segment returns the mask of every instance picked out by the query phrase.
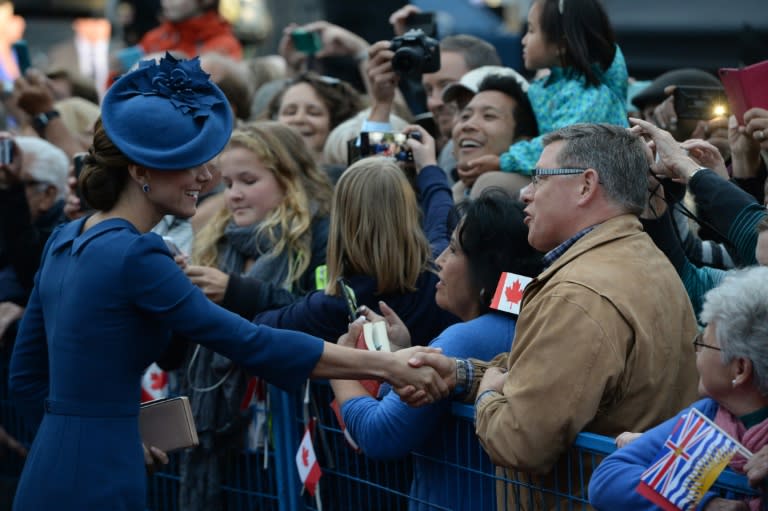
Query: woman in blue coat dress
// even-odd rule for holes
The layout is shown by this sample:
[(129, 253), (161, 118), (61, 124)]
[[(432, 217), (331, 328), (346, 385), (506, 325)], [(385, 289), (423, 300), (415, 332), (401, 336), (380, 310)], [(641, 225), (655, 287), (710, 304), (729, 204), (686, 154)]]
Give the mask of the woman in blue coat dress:
[(35, 424), (42, 419), (19, 484), (14, 507), (15, 511), (111, 509), (137, 511), (145, 509), (146, 488), (143, 450), (138, 425), (141, 375), (145, 367), (163, 353), (174, 331), (236, 361), (241, 366), (283, 388), (295, 388), (308, 377), (384, 378), (401, 388), (412, 384), (423, 390), (419, 402), (428, 402), (447, 393), (446, 385), (430, 371), (416, 372), (407, 365), (408, 355), (363, 352), (329, 344), (308, 335), (255, 325), (213, 304), (179, 269), (161, 238), (149, 231), (166, 213), (188, 218), (195, 213), (197, 198), (212, 179), (207, 164), (226, 144), (232, 128), (232, 115), (225, 98), (199, 66), (198, 60), (179, 61), (168, 55), (157, 64), (149, 60), (116, 82), (107, 93), (79, 184), (95, 214), (61, 227), (50, 236), (12, 355), (9, 388), (20, 411)]

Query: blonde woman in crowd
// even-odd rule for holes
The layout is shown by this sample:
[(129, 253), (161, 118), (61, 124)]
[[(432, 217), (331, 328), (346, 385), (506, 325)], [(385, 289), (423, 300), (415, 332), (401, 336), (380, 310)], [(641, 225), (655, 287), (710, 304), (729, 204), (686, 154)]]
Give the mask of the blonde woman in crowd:
[[(196, 236), (191, 264), (186, 264), (183, 257), (177, 258), (192, 281), (213, 301), (249, 319), (256, 313), (253, 309), (254, 298), (264, 294), (273, 294), (288, 303), (315, 287), (315, 272), (325, 261), (331, 188), (327, 178), (318, 171), (301, 137), (291, 129), (276, 122), (256, 122), (234, 131), (227, 146), (215, 162), (223, 183), (225, 204)], [(225, 460), (232, 458), (230, 448), (240, 449), (248, 418), (240, 412), (240, 405), (245, 397), (249, 375), (229, 359), (199, 345), (185, 349), (184, 378), (185, 394), (189, 394), (201, 445), (184, 453), (181, 468), (181, 500), (184, 509), (216, 509), (221, 499), (218, 474), (226, 469)]]

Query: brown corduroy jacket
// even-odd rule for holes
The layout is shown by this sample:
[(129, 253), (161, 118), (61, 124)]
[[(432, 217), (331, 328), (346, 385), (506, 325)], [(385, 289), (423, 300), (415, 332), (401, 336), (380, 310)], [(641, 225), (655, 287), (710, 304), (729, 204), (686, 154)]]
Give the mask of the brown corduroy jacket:
[[(497, 357), (490, 363), (508, 370), (502, 394), (482, 401), (476, 409), (478, 437), (495, 464), (531, 475), (548, 475), (534, 478), (540, 485), (552, 484), (553, 470), (565, 463), (564, 455), (580, 432), (585, 431), (614, 436), (626, 431), (643, 431), (670, 417), (696, 399), (697, 375), (692, 340), (697, 330), (694, 314), (685, 289), (673, 267), (649, 238), (634, 215), (620, 215), (601, 224), (579, 240), (526, 288), (511, 352)], [(505, 488), (506, 499), (524, 509), (550, 509), (552, 500), (543, 496), (535, 497)], [(584, 482), (570, 481), (587, 489), (591, 467), (577, 476)], [(474, 360), (477, 367), (475, 385), (483, 375), (483, 365)], [(567, 477), (558, 484), (563, 488), (568, 484)]]

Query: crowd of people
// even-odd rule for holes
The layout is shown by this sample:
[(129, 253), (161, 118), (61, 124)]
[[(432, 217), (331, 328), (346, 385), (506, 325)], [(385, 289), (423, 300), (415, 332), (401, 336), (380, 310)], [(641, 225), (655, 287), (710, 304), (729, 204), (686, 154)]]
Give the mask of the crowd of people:
[[(230, 453), (244, 449), (250, 420), (242, 408), (256, 398), (257, 380), (296, 392), (309, 378), (330, 379), (339, 419), (355, 447), (372, 460), (415, 457), (410, 509), (552, 509), (556, 495), (468, 480), (449, 489), (456, 468), (431, 461), (457, 434), (449, 412), (454, 399), (474, 405), (476, 441), (501, 475), (525, 472), (536, 487), (552, 487), (577, 435), (586, 431), (616, 438), (619, 449), (595, 468), (571, 477), (589, 481), (588, 498), (595, 509), (655, 509), (635, 488), (680, 417), (695, 407), (754, 454), (729, 463), (761, 491), (768, 473), (768, 270), (768, 104), (749, 105), (745, 112), (681, 112), (675, 88), (722, 86), (712, 70), (674, 69), (645, 83), (634, 80), (600, 0), (532, 0), (522, 41), (524, 70), (504, 67), (494, 45), (470, 34), (435, 39), (405, 28), (416, 7), (408, 5), (391, 14), (392, 40), (373, 41), (324, 20), (285, 27), (277, 56), (249, 58), (216, 0), (163, 2), (162, 21), (109, 54), (108, 69), (85, 77), (59, 64), (22, 70), (12, 57), (0, 59), (5, 88), (0, 146), (0, 347), (9, 366), (8, 394), (35, 440), (25, 447), (0, 427), (0, 443), (26, 458), (13, 509), (146, 509), (146, 471), (168, 462), (168, 454), (142, 442), (137, 428), (142, 375), (152, 363), (174, 376), (177, 391), (188, 396), (201, 443), (180, 456), (180, 509), (223, 510), (221, 494)], [(528, 280), (514, 314), (497, 305), (499, 279), (510, 273)], [(763, 496), (732, 500), (709, 492), (699, 509), (761, 509)], [(384, 322), (392, 352), (361, 347), (366, 323)], [(102, 24), (77, 23), (78, 36), (102, 41)], [(346, 75), (330, 76), (322, 61), (331, 56), (347, 63)], [(392, 134), (396, 150), (379, 154), (371, 140)], [(460, 460), (471, 447), (454, 444), (451, 455)], [(296, 33), (314, 36), (313, 50)]]

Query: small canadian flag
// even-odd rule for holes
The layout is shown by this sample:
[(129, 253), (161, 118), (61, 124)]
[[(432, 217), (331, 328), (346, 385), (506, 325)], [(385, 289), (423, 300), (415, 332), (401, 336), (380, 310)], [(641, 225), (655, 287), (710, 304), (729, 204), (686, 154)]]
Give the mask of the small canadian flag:
[(310, 495), (314, 496), (316, 486), (322, 474), (321, 469), (316, 457), (312, 441), (312, 431), (314, 427), (315, 419), (312, 419), (305, 429), (305, 432), (296, 455), (296, 463), (300, 478)]
[(154, 361), (145, 371), (142, 377), (141, 384), (141, 402), (145, 402), (168, 397), (168, 374), (160, 368)]
[(490, 306), (494, 309), (514, 314), (519, 314), (524, 289), (533, 279), (528, 277), (509, 272), (503, 272), (500, 277), (493, 299)]

